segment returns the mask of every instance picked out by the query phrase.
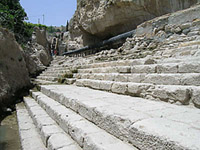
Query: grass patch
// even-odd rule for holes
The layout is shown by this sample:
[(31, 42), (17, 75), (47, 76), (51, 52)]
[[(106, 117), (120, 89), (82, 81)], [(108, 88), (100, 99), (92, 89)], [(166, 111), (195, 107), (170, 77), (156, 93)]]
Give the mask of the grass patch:
[(73, 73), (67, 73), (62, 76), (65, 78), (73, 78)]
[(62, 83), (61, 84), (65, 82), (65, 78), (61, 77), (59, 78), (58, 79), (58, 83)]

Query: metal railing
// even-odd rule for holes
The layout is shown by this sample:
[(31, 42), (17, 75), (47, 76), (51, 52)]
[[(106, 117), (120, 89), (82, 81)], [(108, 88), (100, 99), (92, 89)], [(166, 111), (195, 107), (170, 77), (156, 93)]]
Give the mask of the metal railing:
[(125, 42), (126, 38), (131, 37), (135, 34), (135, 32), (137, 31), (134, 30), (118, 35), (107, 40), (105, 40), (96, 44), (92, 45), (86, 46), (80, 49), (67, 52), (63, 53), (62, 55), (73, 57), (83, 57), (89, 55), (94, 54), (101, 51), (103, 49), (108, 48), (110, 49), (116, 46), (117, 45), (121, 45)]

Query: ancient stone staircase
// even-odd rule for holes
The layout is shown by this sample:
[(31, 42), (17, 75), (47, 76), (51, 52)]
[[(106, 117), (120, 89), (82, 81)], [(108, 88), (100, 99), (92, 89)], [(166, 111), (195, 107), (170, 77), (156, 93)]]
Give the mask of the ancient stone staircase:
[[(126, 66), (119, 66), (120, 62), (116, 62), (116, 64), (106, 64), (97, 64), (96, 68), (83, 69), (79, 69), (77, 74), (73, 75), (76, 79), (76, 86), (83, 86), (99, 90), (102, 90), (120, 94), (128, 95), (133, 96), (137, 96), (148, 99), (159, 100), (168, 102), (173, 103), (180, 103), (186, 105), (193, 103), (196, 107), (199, 107), (199, 103), (197, 99), (200, 88), (199, 89), (200, 73), (199, 69), (200, 65), (199, 62), (188, 62), (156, 64), (146, 64), (140, 60), (127, 61), (133, 65), (128, 65), (125, 63)], [(139, 63), (144, 63), (143, 66)], [(134, 66), (133, 63), (137, 63)], [(100, 65), (102, 67), (97, 67)], [(114, 65), (110, 67), (109, 65)]]
[[(66, 77), (70, 75), (70, 79), (65, 77), (66, 83), (73, 85), (41, 85), (39, 91), (31, 91), (31, 97), (24, 98), (25, 106), (18, 105), (18, 117), (22, 142), (22, 147), (27, 148), (27, 145), (34, 145), (33, 149), (58, 149), (71, 149), (75, 150), (82, 149), (86, 150), (103, 149), (126, 149), (192, 149), (196, 150), (200, 148), (199, 142), (200, 136), (200, 109), (199, 111), (200, 101), (199, 89), (200, 81), (200, 68), (199, 57), (190, 55), (191, 59), (185, 61), (185, 56), (161, 58), (157, 56), (150, 58), (93, 63), (81, 65), (76, 71), (71, 71), (72, 65), (57, 64), (50, 66), (44, 75), (48, 80), (48, 73), (52, 72), (53, 75), (63, 69)], [(33, 134), (39, 143), (36, 147), (32, 139), (28, 136)], [(75, 82), (70, 82), (67, 80), (74, 80)], [(71, 74), (74, 74), (72, 79)]]
[[(18, 117), (22, 142), (22, 146), (26, 150), (26, 146), (36, 142), (31, 138), (39, 138), (44, 143), (40, 145), (42, 150), (44, 146), (50, 149), (82, 149), (86, 150), (91, 149), (127, 149), (197, 149), (200, 147), (199, 143), (200, 133), (199, 124), (200, 110), (193, 107), (179, 106), (159, 101), (152, 101), (141, 98), (115, 94), (103, 91), (95, 90), (84, 87), (79, 87), (72, 85), (42, 85), (40, 91), (38, 92), (31, 91), (31, 97), (25, 97), (24, 99), (26, 107), (18, 107)], [(29, 138), (30, 135), (34, 135), (33, 137)], [(41, 137), (41, 138), (38, 137), (38, 132)], [(28, 117), (31, 116), (32, 120)]]
[(97, 61), (94, 55), (83, 58), (57, 57), (53, 60), (51, 65), (35, 80), (38, 85), (38, 90), (30, 90), (30, 97), (24, 97), (24, 103), (17, 105), (17, 110), (21, 140), (23, 149), (42, 150), (48, 149), (53, 150), (121, 150), (138, 149), (145, 150), (154, 149), (181, 150), (185, 149), (196, 150), (200, 150), (200, 63), (200, 26), (197, 33), (196, 26), (192, 32), (188, 35), (174, 35), (165, 40), (151, 55), (144, 58), (111, 61), (105, 58), (101, 61)]

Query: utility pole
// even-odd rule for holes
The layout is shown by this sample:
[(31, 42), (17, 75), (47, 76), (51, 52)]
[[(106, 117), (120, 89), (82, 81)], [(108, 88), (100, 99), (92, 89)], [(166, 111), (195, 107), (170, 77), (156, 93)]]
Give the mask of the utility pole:
[(69, 23), (67, 19), (66, 30), (66, 32), (69, 31)]
[(43, 24), (44, 26), (45, 17), (44, 13), (43, 16)]
[(38, 24), (40, 24), (40, 19), (38, 17)]

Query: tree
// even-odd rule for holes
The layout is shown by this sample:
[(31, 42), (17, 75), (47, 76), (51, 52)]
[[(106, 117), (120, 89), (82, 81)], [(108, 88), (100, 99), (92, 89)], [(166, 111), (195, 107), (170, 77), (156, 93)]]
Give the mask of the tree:
[(19, 0), (1, 0), (0, 3), (0, 24), (1, 26), (9, 29), (14, 32), (16, 40), (20, 43), (24, 42), (25, 39), (29, 37), (24, 37), (25, 31), (26, 33), (26, 28), (24, 22), (24, 21), (27, 17), (27, 15), (22, 7), (19, 2)]
[(51, 26), (47, 28), (48, 33), (52, 33), (56, 32), (56, 30), (51, 24)]
[(66, 32), (69, 31), (69, 23), (67, 19), (66, 30)]

